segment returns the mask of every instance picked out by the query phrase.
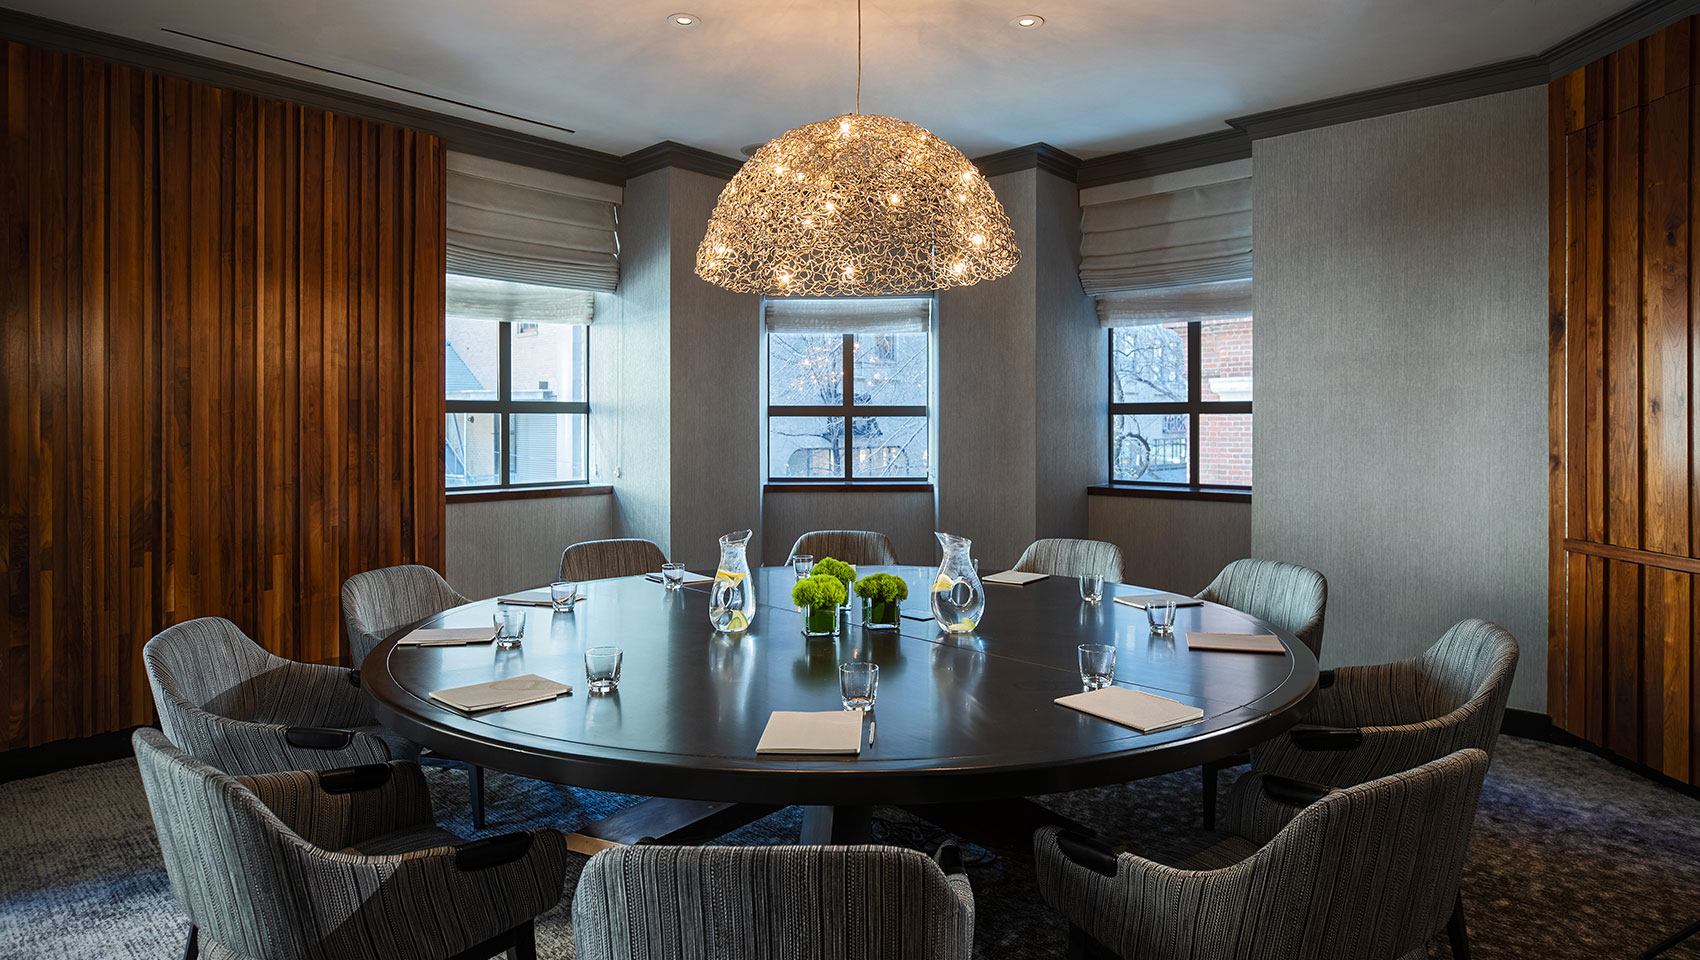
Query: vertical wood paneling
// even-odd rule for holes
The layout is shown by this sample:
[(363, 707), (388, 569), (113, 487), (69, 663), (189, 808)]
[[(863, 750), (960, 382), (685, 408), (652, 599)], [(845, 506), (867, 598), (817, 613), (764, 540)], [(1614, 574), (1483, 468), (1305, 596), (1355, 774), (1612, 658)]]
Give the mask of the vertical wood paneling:
[(1565, 182), (1552, 184), (1552, 257), (1551, 442), (1554, 471), (1551, 527), (1564, 556), (1551, 565), (1549, 707), (1562, 727), (1689, 783), (1700, 773), (1700, 716), (1692, 702), (1700, 663), (1700, 599), (1693, 582), (1693, 560), (1700, 556), (1700, 495), (1695, 486), (1700, 430), (1691, 398), (1700, 386), (1699, 265), (1690, 226), (1700, 209), (1700, 158), (1693, 146), (1700, 123), (1694, 58), (1695, 21), (1692, 17), (1551, 84), (1551, 174)]
[(6, 715), (1, 748), (11, 749), (148, 722), (153, 709), (139, 655), (142, 644), (165, 625), (203, 615), (226, 616), (282, 656), (323, 661), (343, 655), (337, 590), (351, 571), (400, 562), (443, 563), (442, 409), (443, 153), (433, 137), (8, 43), (0, 48), (0, 404), (0, 577), (4, 577), (6, 635), (0, 649)]

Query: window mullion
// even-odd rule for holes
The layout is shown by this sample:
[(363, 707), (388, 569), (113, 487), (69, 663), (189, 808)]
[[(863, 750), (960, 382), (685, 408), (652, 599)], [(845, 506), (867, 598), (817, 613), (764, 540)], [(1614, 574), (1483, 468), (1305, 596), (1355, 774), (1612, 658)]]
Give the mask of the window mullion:
[(508, 487), (511, 482), (511, 464), (513, 440), (513, 420), (510, 407), (512, 400), (512, 376), (511, 372), (513, 323), (503, 320), (500, 324), (498, 395), (500, 428), (497, 441), (501, 444), (499, 480), (501, 487)]
[(852, 448), (854, 364), (854, 334), (847, 333), (842, 336), (842, 353), (841, 398), (843, 405), (844, 430), (843, 437), (843, 469), (845, 482), (854, 480)]
[(1189, 482), (1195, 486), (1200, 481), (1201, 436), (1202, 382), (1202, 322), (1194, 321), (1188, 324), (1188, 344), (1189, 450)]

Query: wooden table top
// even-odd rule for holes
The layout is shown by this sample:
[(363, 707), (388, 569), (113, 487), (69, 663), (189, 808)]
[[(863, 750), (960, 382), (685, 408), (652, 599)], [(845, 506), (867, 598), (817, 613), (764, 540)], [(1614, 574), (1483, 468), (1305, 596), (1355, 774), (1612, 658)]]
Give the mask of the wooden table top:
[[(573, 614), (532, 607), (521, 647), (397, 647), (398, 629), (365, 660), (361, 673), (387, 727), (446, 756), (554, 782), (649, 796), (753, 803), (834, 805), (939, 803), (1036, 795), (1138, 779), (1229, 756), (1294, 725), (1315, 688), (1318, 665), (1309, 650), (1292, 636), (1236, 611), (1212, 604), (1178, 610), (1175, 638), (1150, 638), (1144, 611), (1111, 602), (1111, 595), (1157, 592), (1107, 583), (1102, 604), (1084, 604), (1072, 578), (1051, 578), (1021, 587), (990, 585), (981, 627), (970, 635), (946, 635), (932, 621), (902, 620), (900, 631), (869, 631), (851, 621), (836, 639), (806, 640), (789, 596), (791, 568), (774, 566), (753, 573), (759, 607), (751, 629), (742, 635), (716, 634), (708, 623), (706, 587), (670, 591), (642, 577), (587, 582)], [(810, 759), (756, 757), (755, 747), (773, 710), (838, 710), (838, 663), (854, 658), (880, 664), (876, 742), (859, 756)], [(1204, 721), (1147, 735), (1056, 705), (1054, 698), (1080, 691), (1076, 646), (1087, 641), (1117, 645), (1117, 683), (1201, 707)], [(574, 685), (574, 693), (554, 702), (468, 717), (429, 699), (430, 691), (530, 672)], [(1187, 630), (1273, 633), (1287, 648), (1279, 655), (1189, 651), (1180, 635)], [(583, 650), (603, 643), (624, 649), (623, 673), (617, 694), (591, 697), (584, 680)], [(865, 567), (860, 573), (895, 572), (912, 585), (904, 611), (927, 614), (932, 567)], [(457, 607), (422, 623), (431, 626), (486, 626), (497, 603), (492, 598)]]

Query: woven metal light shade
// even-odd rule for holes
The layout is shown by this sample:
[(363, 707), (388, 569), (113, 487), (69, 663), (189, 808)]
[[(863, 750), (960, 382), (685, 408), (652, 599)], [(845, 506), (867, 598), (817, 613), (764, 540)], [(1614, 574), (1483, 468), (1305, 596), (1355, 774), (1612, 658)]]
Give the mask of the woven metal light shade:
[(1020, 259), (1009, 220), (988, 183), (959, 151), (920, 126), (892, 117), (852, 114), (795, 128), (760, 148), (723, 190), (696, 258), (696, 273), (711, 283), (739, 292), (778, 296), (861, 296), (921, 292), (971, 284), (1007, 275)]

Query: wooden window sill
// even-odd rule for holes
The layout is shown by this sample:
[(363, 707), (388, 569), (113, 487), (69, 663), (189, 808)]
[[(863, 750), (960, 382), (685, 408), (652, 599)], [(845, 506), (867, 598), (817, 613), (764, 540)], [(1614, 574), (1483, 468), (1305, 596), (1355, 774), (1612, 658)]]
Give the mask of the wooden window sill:
[(928, 482), (892, 482), (859, 481), (851, 482), (771, 482), (764, 485), (763, 493), (858, 493), (881, 492), (933, 493), (934, 486)]
[(584, 496), (611, 495), (614, 489), (611, 485), (579, 485), (547, 487), (529, 487), (474, 490), (460, 492), (450, 491), (447, 495), (447, 502), (451, 505), (499, 501), (541, 499)]
[(1133, 484), (1102, 484), (1088, 486), (1088, 495), (1141, 498), (1250, 503), (1252, 499), (1252, 490), (1232, 487), (1149, 486)]

